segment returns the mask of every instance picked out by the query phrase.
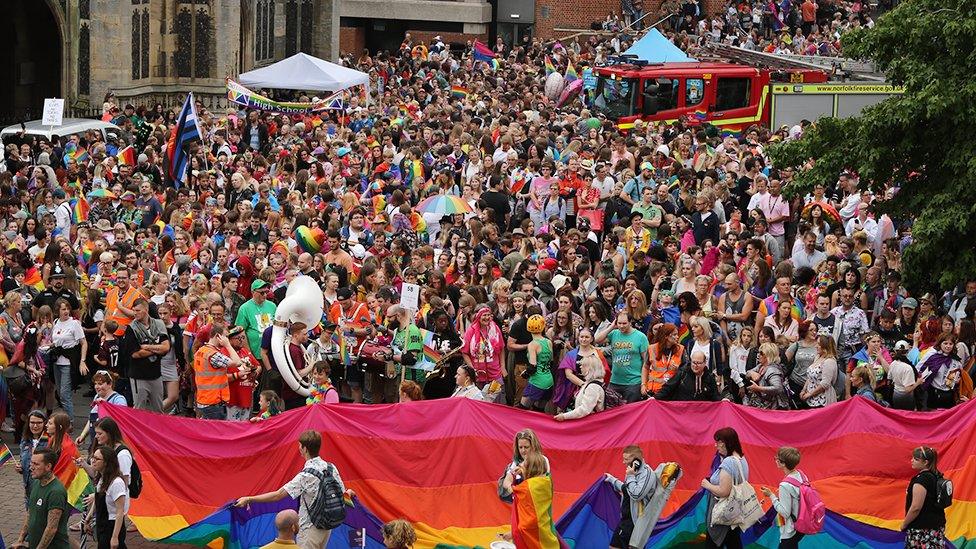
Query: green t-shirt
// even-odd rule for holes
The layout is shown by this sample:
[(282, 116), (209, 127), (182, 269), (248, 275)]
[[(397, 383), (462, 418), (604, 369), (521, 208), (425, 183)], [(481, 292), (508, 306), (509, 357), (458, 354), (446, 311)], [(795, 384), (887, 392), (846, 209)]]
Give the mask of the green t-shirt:
[(644, 333), (632, 329), (630, 333), (625, 335), (620, 330), (616, 329), (609, 334), (608, 340), (610, 344), (612, 353), (611, 377), (610, 382), (619, 385), (639, 385), (641, 380), (641, 374), (644, 361), (643, 357), (647, 352), (649, 345), (647, 337)]
[[(644, 220), (649, 221), (662, 217), (662, 213), (660, 207), (654, 204), (646, 205), (641, 200), (632, 206), (632, 212), (640, 212), (643, 216)], [(646, 227), (650, 232), (652, 240), (657, 240), (657, 227)]]
[(421, 330), (415, 325), (412, 324), (405, 329), (399, 328), (393, 338), (393, 345), (398, 349), (404, 352), (416, 351), (423, 352), (423, 338), (421, 334)]
[(67, 525), (70, 508), (67, 499), (67, 491), (60, 480), (55, 478), (45, 486), (40, 481), (34, 481), (28, 501), (29, 512), (28, 529), (28, 538), (29, 548), (34, 549), (39, 545), (47, 525), (49, 511), (61, 508), (62, 512), (56, 533), (49, 547), (53, 549), (68, 549), (69, 545)]
[(543, 390), (551, 388), (554, 383), (553, 377), (551, 371), (551, 366), (553, 358), (552, 345), (551, 341), (545, 338), (536, 338), (533, 340), (541, 346), (536, 355), (536, 371), (528, 380), (529, 383), (538, 388)]
[(269, 300), (265, 300), (259, 307), (253, 300), (249, 300), (240, 306), (234, 325), (245, 327), (245, 331), (248, 341), (248, 345), (252, 353), (256, 357), (260, 357), (261, 341), (264, 330), (272, 325), (277, 306)]

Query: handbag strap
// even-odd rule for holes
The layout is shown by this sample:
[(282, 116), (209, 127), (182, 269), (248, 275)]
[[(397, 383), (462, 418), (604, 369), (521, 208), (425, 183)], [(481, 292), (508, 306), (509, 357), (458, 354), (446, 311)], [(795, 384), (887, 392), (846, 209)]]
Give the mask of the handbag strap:
[(741, 484), (745, 482), (745, 477), (742, 469), (741, 460), (743, 458), (734, 458), (736, 462), (737, 469), (741, 480), (741, 482), (736, 482), (736, 478), (733, 478), (733, 485), (737, 485)]

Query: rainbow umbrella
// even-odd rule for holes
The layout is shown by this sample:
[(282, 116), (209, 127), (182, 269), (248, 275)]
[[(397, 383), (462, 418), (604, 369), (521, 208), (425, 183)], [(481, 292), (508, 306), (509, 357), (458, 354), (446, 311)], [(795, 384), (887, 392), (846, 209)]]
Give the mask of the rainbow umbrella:
[(842, 219), (836, 208), (832, 205), (828, 203), (819, 201), (808, 203), (802, 210), (801, 215), (804, 219), (809, 219), (811, 216), (811, 212), (814, 206), (820, 206), (823, 212), (823, 216), (828, 223), (835, 226), (843, 226)]
[(114, 199), (118, 197), (112, 192), (106, 189), (102, 188), (98, 188), (94, 190), (89, 194), (89, 198), (107, 198)]
[(452, 195), (435, 195), (423, 200), (416, 208), (417, 211), (424, 213), (430, 213), (442, 215), (461, 214), (470, 213), (473, 211), (469, 204), (459, 197)]

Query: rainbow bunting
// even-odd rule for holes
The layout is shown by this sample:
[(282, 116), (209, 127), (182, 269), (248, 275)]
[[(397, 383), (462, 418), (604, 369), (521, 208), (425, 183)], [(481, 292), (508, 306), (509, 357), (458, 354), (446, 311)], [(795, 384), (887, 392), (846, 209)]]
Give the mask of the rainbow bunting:
[(556, 68), (552, 61), (551, 57), (547, 54), (544, 59), (545, 74), (547, 77), (552, 73), (556, 72)]
[(564, 78), (565, 83), (568, 84), (580, 78), (572, 62), (568, 62), (567, 67)]
[(463, 99), (467, 98), (468, 94), (468, 90), (461, 86), (452, 86), (451, 91), (452, 96), (455, 98)]
[(474, 41), (473, 48), (473, 54), (475, 62), (481, 61), (491, 63), (496, 57), (494, 52), (489, 47), (477, 40)]
[(73, 224), (79, 224), (87, 221), (90, 213), (90, 205), (82, 194), (77, 197), (70, 200), (71, 210), (71, 220)]
[(0, 467), (12, 458), (12, 454), (8, 446), (0, 441)]
[(552, 479), (548, 475), (539, 477), (533, 477), (513, 486), (512, 534), (515, 545), (520, 549), (568, 549), (568, 545), (561, 539), (555, 528), (552, 515), (553, 495), (553, 486)]
[(136, 155), (135, 150), (133, 146), (130, 145), (118, 151), (116, 155), (120, 165), (135, 166), (136, 162)]
[[(649, 400), (604, 411), (574, 423), (559, 423), (544, 415), (466, 399), (443, 399), (388, 406), (326, 405), (290, 410), (272, 421), (251, 425), (215, 422), (202, 430), (200, 421), (103, 404), (100, 411), (116, 420), (138, 459), (144, 482), (142, 495), (131, 503), (130, 516), (145, 538), (155, 541), (202, 521), (230, 501), (247, 494), (276, 490), (290, 480), (304, 463), (294, 443), (299, 431), (314, 428), (336, 444), (323, 445), (322, 458), (336, 464), (346, 486), (355, 490), (362, 504), (383, 521), (401, 517), (413, 523), (425, 548), (442, 543), (454, 546), (487, 546), (500, 532), (511, 531), (513, 509), (497, 498), (497, 477), (512, 458), (512, 432), (531, 427), (541, 440), (557, 489), (551, 497), (559, 534), (577, 548), (606, 547), (620, 505), (604, 483), (593, 488), (593, 481), (607, 471), (622, 477), (621, 446), (637, 443), (648, 456), (678, 462), (684, 471), (662, 513), (662, 521), (647, 547), (671, 547), (701, 539), (704, 529), (704, 504), (699, 483), (714, 470), (713, 431), (723, 426), (737, 429), (750, 466), (750, 484), (775, 490), (783, 475), (772, 464), (778, 446), (798, 447), (803, 457), (801, 466), (831, 511), (822, 533), (804, 538), (803, 547), (892, 547), (904, 514), (905, 487), (913, 474), (906, 457), (921, 443), (938, 448), (940, 470), (955, 483), (954, 503), (947, 510), (946, 536), (957, 547), (976, 547), (976, 482), (976, 403), (970, 401), (944, 411), (921, 413), (883, 408), (865, 399), (852, 399), (815, 410), (769, 411), (723, 402), (666, 402)], [(767, 520), (750, 539), (755, 547), (774, 547), (779, 528)], [(592, 524), (592, 534), (608, 537), (602, 542), (587, 542), (565, 525)], [(582, 443), (580, 429), (601, 434)], [(450, 457), (452, 461), (431, 463), (430, 455)], [(418, 426), (418, 417), (438, 418)], [(465, 463), (479, 466), (452, 467), (444, 463)], [(270, 519), (265, 534), (274, 537)]]

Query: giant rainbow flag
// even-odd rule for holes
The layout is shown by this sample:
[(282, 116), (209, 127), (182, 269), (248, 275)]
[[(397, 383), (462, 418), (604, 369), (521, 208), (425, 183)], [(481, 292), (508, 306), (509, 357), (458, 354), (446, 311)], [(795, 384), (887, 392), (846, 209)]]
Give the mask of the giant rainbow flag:
[[(588, 541), (577, 541), (580, 523), (607, 536), (614, 525), (612, 497), (603, 483), (592, 484), (606, 471), (622, 476), (621, 448), (639, 443), (650, 462), (677, 461), (685, 471), (662, 515), (662, 526), (650, 542), (664, 547), (699, 538), (704, 520), (704, 504), (698, 484), (714, 467), (713, 431), (729, 425), (740, 433), (754, 486), (777, 487), (781, 476), (772, 459), (779, 445), (797, 446), (803, 454), (800, 468), (811, 478), (831, 512), (825, 532), (804, 541), (804, 546), (834, 547), (852, 540), (865, 540), (866, 547), (894, 547), (902, 539), (896, 531), (903, 516), (905, 488), (912, 474), (909, 457), (912, 449), (922, 443), (938, 448), (940, 468), (955, 482), (955, 503), (948, 510), (947, 537), (958, 547), (976, 548), (976, 406), (971, 402), (949, 410), (927, 413), (894, 411), (858, 398), (813, 411), (763, 411), (727, 403), (673, 403), (647, 401), (602, 412), (578, 421), (559, 423), (544, 415), (462, 398), (388, 405), (317, 405), (291, 411), (257, 424), (206, 421), (172, 417), (103, 404), (103, 411), (117, 420), (142, 470), (145, 490), (131, 506), (130, 517), (147, 539), (164, 539), (186, 528), (199, 526), (233, 499), (279, 488), (303, 467), (295, 443), (301, 432), (312, 427), (324, 433), (322, 456), (337, 465), (347, 486), (355, 490), (364, 508), (383, 521), (404, 517), (416, 526), (420, 548), (448, 545), (485, 547), (511, 526), (511, 508), (498, 499), (495, 484), (512, 455), (513, 435), (527, 427), (537, 431), (551, 465), (553, 484), (553, 518), (557, 517), (557, 531), (574, 547), (590, 546)], [(769, 520), (749, 538), (759, 547), (779, 536), (775, 525)]]

